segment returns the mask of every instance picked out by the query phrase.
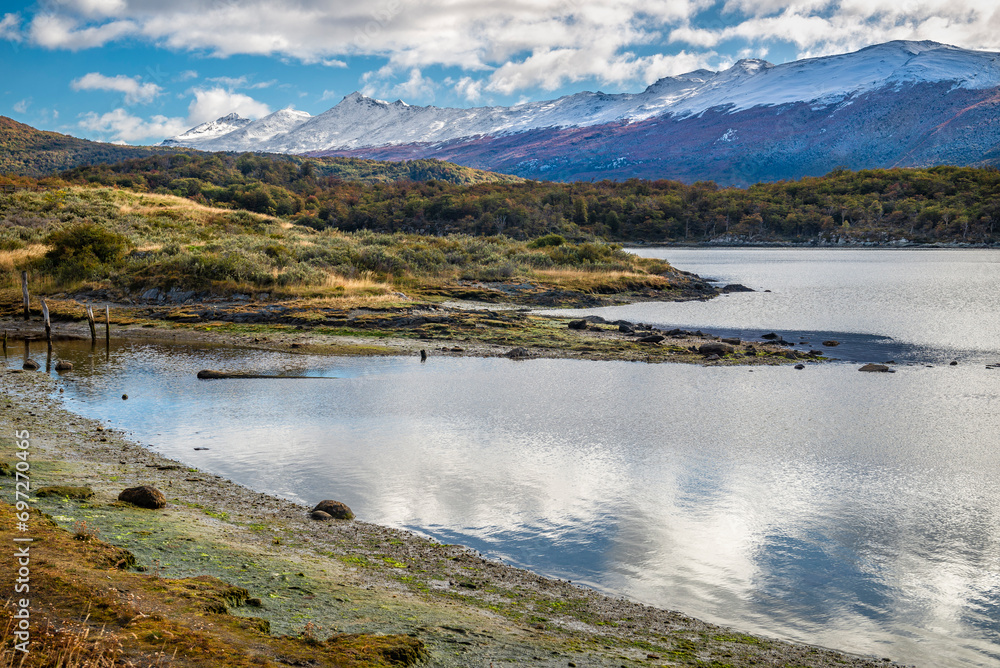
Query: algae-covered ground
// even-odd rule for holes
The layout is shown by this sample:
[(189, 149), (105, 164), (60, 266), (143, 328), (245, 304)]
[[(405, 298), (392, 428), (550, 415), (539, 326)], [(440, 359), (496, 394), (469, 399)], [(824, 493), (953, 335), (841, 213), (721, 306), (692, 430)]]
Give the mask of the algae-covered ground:
[[(0, 478), (0, 540), (10, 547), (15, 537), (30, 537), (30, 654), (15, 650), (17, 599), (13, 589), (19, 566), (8, 548), (0, 559), (0, 580), (7, 600), (0, 622), (5, 627), (0, 666), (335, 666), (423, 664), (433, 666), (883, 666), (887, 663), (745, 634), (487, 561), (466, 549), (360, 521), (314, 521), (307, 509), (165, 459), (91, 420), (67, 412), (57, 400), (59, 380), (41, 373), (14, 371), (4, 373), (0, 398), (0, 459), (8, 476)], [(145, 510), (116, 501), (121, 489), (143, 484), (158, 487), (168, 499), (164, 509)], [(16, 484), (29, 478), (27, 531), (17, 531)], [(27, 470), (17, 480), (18, 452), (26, 452)]]

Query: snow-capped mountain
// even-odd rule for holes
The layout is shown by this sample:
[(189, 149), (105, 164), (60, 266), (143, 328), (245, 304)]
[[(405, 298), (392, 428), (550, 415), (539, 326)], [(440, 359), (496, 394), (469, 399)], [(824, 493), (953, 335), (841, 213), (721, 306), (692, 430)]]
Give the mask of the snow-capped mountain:
[(160, 145), (167, 146), (182, 146), (198, 148), (204, 143), (224, 136), (246, 126), (253, 122), (249, 119), (243, 118), (234, 112), (214, 120), (199, 125), (179, 135), (164, 140)]
[[(931, 42), (896, 41), (869, 47), (853, 53), (808, 59), (777, 65), (760, 60), (743, 60), (720, 72), (701, 70), (659, 80), (640, 93), (610, 94), (587, 92), (509, 107), (445, 108), (379, 101), (354, 92), (330, 110), (316, 116), (285, 110), (270, 116), (223, 133), (202, 125), (163, 143), (204, 149), (352, 155), (393, 159), (431, 157), (528, 176), (567, 179), (598, 176), (610, 178), (678, 176), (678, 170), (664, 171), (656, 147), (670, 153), (676, 143), (709, 155), (677, 157), (681, 160), (740, 159), (733, 149), (760, 152), (782, 137), (774, 153), (793, 164), (804, 164), (794, 149), (808, 144), (815, 153), (835, 140), (839, 143), (827, 151), (832, 162), (825, 170), (841, 164), (868, 166), (867, 157), (852, 154), (854, 144), (865, 156), (885, 153), (869, 145), (875, 138), (896, 147), (871, 166), (881, 166), (909, 155), (912, 160), (935, 160), (940, 151), (916, 150), (921, 142), (940, 142), (941, 128), (926, 121), (943, 122), (961, 113), (967, 122), (986, 108), (969, 115), (969, 105), (984, 105), (1000, 92), (1000, 54), (967, 50)], [(1000, 130), (993, 128), (986, 133), (965, 133), (978, 146), (959, 160), (975, 162), (975, 150), (988, 151), (998, 144), (989, 139)], [(718, 168), (680, 177), (742, 183), (743, 177), (723, 176)], [(628, 136), (644, 136), (630, 153), (614, 151), (629, 145)], [(942, 117), (912, 115), (913, 109), (939, 109)], [(809, 169), (824, 169), (825, 160), (809, 158)], [(909, 127), (900, 126), (898, 118), (913, 118)], [(813, 140), (804, 135), (828, 133), (835, 134)], [(215, 122), (220, 127), (234, 120), (228, 117)], [(879, 126), (864, 117), (884, 119)], [(845, 132), (853, 138), (847, 145), (842, 140)], [(857, 126), (844, 126), (850, 118)]]
[[(312, 118), (309, 113), (288, 108), (280, 110), (255, 121), (240, 120), (246, 122), (230, 132), (216, 135), (200, 140), (196, 148), (211, 151), (255, 151), (278, 135), (284, 135), (300, 126)], [(184, 134), (166, 141), (173, 141), (175, 146)]]

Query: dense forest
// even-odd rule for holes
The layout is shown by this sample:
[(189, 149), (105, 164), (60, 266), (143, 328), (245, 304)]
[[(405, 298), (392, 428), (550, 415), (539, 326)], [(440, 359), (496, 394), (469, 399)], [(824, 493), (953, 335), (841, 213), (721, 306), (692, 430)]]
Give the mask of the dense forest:
[(624, 182), (560, 183), (535, 181), (460, 183), (438, 179), (435, 173), (455, 166), (427, 160), (400, 163), (196, 153), (152, 156), (111, 165), (82, 166), (61, 175), (70, 183), (106, 185), (187, 197), (199, 202), (285, 217), (316, 229), (367, 230), (432, 234), (504, 235), (524, 239), (556, 232), (568, 238), (655, 242), (849, 242), (854, 243), (933, 242), (996, 243), (1000, 232), (1000, 171), (993, 168), (939, 167), (919, 169), (838, 170), (822, 177), (755, 185), (747, 189), (721, 188), (708, 181), (686, 185), (679, 182), (630, 180)]

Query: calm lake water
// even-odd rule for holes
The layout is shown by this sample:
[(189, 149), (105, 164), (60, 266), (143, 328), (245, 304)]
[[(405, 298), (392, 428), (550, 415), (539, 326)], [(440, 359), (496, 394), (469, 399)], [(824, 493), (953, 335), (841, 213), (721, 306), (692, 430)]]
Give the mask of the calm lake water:
[[(712, 330), (766, 331), (856, 341), (849, 356), (879, 361), (890, 351), (901, 363), (896, 374), (859, 374), (856, 363), (751, 369), (586, 361), (429, 358), (348, 359), (166, 345), (126, 344), (92, 355), (88, 346), (60, 346), (56, 353), (78, 364), (61, 382), (69, 408), (128, 430), (151, 449), (258, 489), (309, 504), (328, 497), (345, 501), (364, 520), (408, 528), (540, 572), (745, 630), (928, 666), (999, 666), (1000, 658), (1000, 373), (985, 366), (1000, 359), (1000, 253), (975, 251), (668, 250), (662, 253), (679, 267), (769, 292), (741, 293), (704, 303), (639, 305), (591, 311), (609, 317)], [(193, 376), (201, 367), (315, 375), (315, 380), (198, 381)]]

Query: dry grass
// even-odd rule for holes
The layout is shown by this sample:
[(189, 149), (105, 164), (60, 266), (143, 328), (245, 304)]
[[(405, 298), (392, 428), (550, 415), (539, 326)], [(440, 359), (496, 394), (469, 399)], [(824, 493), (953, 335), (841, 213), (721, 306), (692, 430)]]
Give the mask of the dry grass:
[[(123, 652), (121, 641), (103, 630), (92, 634), (92, 629), (85, 626), (65, 623), (57, 627), (47, 620), (32, 631), (28, 654), (5, 644), (0, 650), (0, 668), (25, 668), (39, 666), (50, 666), (54, 668), (112, 668), (123, 665), (119, 660)], [(15, 624), (9, 606), (1, 612), (7, 619), (3, 634), (3, 638), (12, 638)], [(162, 665), (162, 655), (155, 665)]]
[(293, 286), (288, 289), (303, 300), (301, 303), (310, 307), (335, 308), (359, 308), (381, 306), (404, 301), (396, 287), (386, 282), (377, 280), (372, 272), (363, 272), (361, 276), (354, 278), (348, 278), (329, 272), (319, 285), (301, 286)]
[(574, 268), (555, 268), (553, 269), (538, 269), (531, 272), (533, 277), (549, 285), (568, 290), (586, 291), (605, 289), (609, 286), (634, 286), (665, 287), (670, 281), (664, 277), (637, 272), (580, 269)]
[(14, 272), (25, 266), (29, 262), (43, 256), (47, 251), (49, 247), (42, 244), (33, 244), (24, 248), (14, 250), (0, 251), (0, 272)]

